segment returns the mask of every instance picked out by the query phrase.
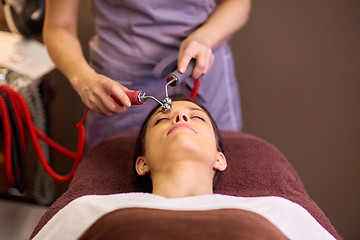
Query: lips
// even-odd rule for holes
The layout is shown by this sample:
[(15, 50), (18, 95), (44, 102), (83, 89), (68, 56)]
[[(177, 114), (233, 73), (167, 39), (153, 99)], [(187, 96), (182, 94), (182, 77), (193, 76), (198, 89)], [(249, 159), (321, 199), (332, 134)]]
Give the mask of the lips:
[(180, 128), (186, 128), (192, 131), (197, 134), (196, 130), (195, 129), (191, 127), (191, 125), (183, 123), (180, 123), (175, 125), (167, 132), (167, 136), (168, 135), (173, 131)]

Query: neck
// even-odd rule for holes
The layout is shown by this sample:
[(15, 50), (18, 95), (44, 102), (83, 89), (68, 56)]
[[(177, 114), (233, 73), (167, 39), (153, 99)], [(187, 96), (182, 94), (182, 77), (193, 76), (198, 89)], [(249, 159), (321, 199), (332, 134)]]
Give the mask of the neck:
[(189, 172), (189, 168), (177, 166), (168, 171), (165, 173), (152, 174), (153, 189), (153, 193), (162, 196), (170, 198), (178, 198), (182, 197), (202, 195), (209, 194), (213, 194), (213, 172), (200, 172), (198, 168), (191, 167)]

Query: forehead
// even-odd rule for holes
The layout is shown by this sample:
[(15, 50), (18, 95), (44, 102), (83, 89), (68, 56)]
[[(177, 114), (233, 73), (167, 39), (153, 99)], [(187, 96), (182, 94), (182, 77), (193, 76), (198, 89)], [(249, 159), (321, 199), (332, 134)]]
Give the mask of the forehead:
[(154, 113), (151, 118), (155, 117), (156, 115), (167, 114), (171, 114), (172, 112), (176, 112), (180, 110), (199, 110), (203, 112), (204, 112), (204, 110), (196, 104), (192, 102), (188, 101), (175, 101), (172, 103), (172, 107), (170, 111), (165, 112), (161, 110), (161, 107), (158, 108)]

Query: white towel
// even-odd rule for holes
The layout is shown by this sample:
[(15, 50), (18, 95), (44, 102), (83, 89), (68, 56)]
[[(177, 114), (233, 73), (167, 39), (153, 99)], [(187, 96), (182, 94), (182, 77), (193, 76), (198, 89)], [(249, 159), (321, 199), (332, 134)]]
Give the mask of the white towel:
[(170, 210), (207, 210), (231, 208), (246, 210), (256, 213), (264, 217), (277, 227), (280, 231), (290, 239), (336, 239), (328, 232), (310, 215), (308, 211), (299, 205), (281, 197), (237, 197), (217, 194), (196, 196), (181, 198), (167, 198), (153, 194), (143, 193), (123, 193), (125, 194), (101, 195), (90, 195), (81, 197), (74, 200), (57, 213), (38, 233), (34, 238), (35, 240), (46, 239), (75, 239), (81, 236), (97, 219), (106, 214), (117, 209), (137, 207)]

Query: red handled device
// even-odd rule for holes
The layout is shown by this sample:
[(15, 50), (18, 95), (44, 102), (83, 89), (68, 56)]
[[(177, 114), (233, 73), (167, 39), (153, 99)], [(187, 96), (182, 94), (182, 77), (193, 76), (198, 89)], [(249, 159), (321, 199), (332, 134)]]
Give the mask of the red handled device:
[[(143, 99), (142, 101), (142, 96), (144, 96), (144, 92), (142, 91), (129, 91), (124, 93), (129, 97), (132, 106), (133, 105), (140, 105), (144, 103)], [(112, 94), (110, 94), (110, 98), (111, 97), (121, 106), (123, 106), (119, 99)]]

